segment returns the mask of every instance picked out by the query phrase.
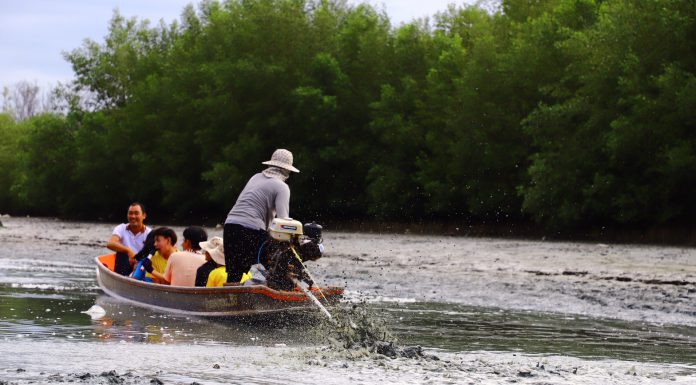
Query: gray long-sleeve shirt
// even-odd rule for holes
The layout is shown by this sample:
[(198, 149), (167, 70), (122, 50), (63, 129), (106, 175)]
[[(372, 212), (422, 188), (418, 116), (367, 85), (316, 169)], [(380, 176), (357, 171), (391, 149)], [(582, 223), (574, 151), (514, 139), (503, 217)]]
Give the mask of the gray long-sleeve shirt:
[(229, 213), (224, 224), (232, 223), (241, 225), (248, 228), (266, 230), (274, 217), (285, 218), (289, 217), (289, 210), (290, 190), (287, 184), (279, 179), (265, 176), (263, 173), (256, 173), (248, 182), (240, 194), (235, 204)]

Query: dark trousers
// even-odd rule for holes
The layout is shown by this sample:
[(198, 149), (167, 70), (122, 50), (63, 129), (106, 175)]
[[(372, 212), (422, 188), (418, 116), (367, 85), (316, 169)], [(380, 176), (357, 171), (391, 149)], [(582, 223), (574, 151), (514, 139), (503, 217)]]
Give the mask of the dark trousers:
[(249, 271), (251, 265), (255, 264), (257, 260), (257, 255), (260, 245), (267, 239), (268, 234), (265, 230), (251, 229), (245, 227), (237, 224), (225, 224), (223, 234), (225, 260), (226, 264), (226, 270), (228, 275), (227, 282), (239, 282), (243, 274)]
[(117, 252), (116, 255), (114, 271), (121, 275), (128, 276), (134, 270), (130, 263), (129, 258), (127, 253), (121, 252)]

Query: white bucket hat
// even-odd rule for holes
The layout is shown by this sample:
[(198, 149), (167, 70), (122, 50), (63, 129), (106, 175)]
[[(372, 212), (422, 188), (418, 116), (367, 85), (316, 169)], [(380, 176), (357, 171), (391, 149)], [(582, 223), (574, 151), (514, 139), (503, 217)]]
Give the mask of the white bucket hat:
[(202, 250), (206, 251), (216, 263), (221, 265), (225, 265), (224, 247), (223, 238), (215, 236), (209, 240), (204, 242), (200, 242), (200, 246)]
[(261, 164), (267, 165), (274, 166), (298, 173), (300, 172), (297, 168), (293, 167), (293, 157), (292, 153), (288, 150), (284, 149), (276, 149), (272, 155), (271, 160), (263, 162)]

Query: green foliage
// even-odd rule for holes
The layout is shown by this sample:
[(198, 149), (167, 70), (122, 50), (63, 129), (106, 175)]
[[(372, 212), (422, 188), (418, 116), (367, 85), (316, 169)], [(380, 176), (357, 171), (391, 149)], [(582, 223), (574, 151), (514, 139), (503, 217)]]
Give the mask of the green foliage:
[(19, 144), (26, 133), (19, 124), (15, 122), (11, 115), (4, 113), (0, 115), (0, 171), (0, 206), (0, 211), (10, 211), (14, 213), (22, 209), (22, 208), (15, 190), (18, 182), (21, 177), (21, 171), (19, 154), (21, 154)]
[[(693, 109), (687, 111), (693, 104), (694, 55), (689, 46), (689, 35), (694, 29), (694, 8), (687, 1), (654, 1), (641, 2), (607, 1), (597, 8), (596, 22), (555, 45), (569, 57), (561, 82), (548, 92), (549, 103), (541, 105), (526, 121), (526, 127), (539, 149), (529, 170), (531, 183), (521, 189), (524, 199), (524, 209), (551, 227), (570, 227), (594, 223), (643, 224), (689, 219), (694, 214), (694, 205), (686, 196), (693, 195), (693, 172), (684, 171), (693, 166), (692, 160), (694, 138)], [(574, 14), (588, 13), (585, 6)]]
[(528, 140), (519, 129), (519, 121), (531, 110), (520, 103), (516, 92), (531, 93), (522, 79), (508, 79), (507, 54), (510, 42), (505, 38), (495, 38), (504, 19), (491, 17), (477, 8), (465, 8), (440, 15), (435, 43), (440, 49), (438, 58), (428, 73), (423, 126), (426, 132), (425, 151), (418, 161), (420, 171), (417, 177), (427, 193), (429, 211), (443, 215), (460, 215), (471, 214), (484, 218), (504, 219), (517, 214), (519, 204), (515, 190), (522, 174), (528, 153)]
[(75, 126), (65, 118), (54, 115), (47, 114), (34, 117), (26, 122), (23, 129), (28, 131), (25, 138), (20, 143), (20, 160), (23, 172), (17, 190), (18, 197), (37, 214), (44, 215), (55, 213), (66, 214), (77, 204), (73, 199), (72, 191), (74, 187), (72, 175), (72, 171), (75, 165)]
[(442, 219), (497, 221), (533, 219), (555, 231), (591, 225), (643, 225), (693, 222), (696, 167), (696, 56), (691, 38), (696, 34), (696, 8), (688, 0), (505, 0), (494, 14), (477, 6), (450, 7), (435, 17), (432, 26), (423, 19), (394, 28), (387, 17), (366, 4), (352, 6), (342, 0), (231, 0), (201, 2), (197, 9), (187, 5), (179, 22), (151, 27), (148, 22), (114, 14), (103, 42), (88, 41), (65, 56), (75, 69), (77, 88), (94, 96), (88, 111), (73, 103), (68, 116), (42, 115), (18, 123), (0, 114), (0, 169), (0, 210), (67, 216), (112, 216), (131, 200), (143, 200), (153, 213), (193, 221), (201, 217), (222, 220), (246, 182), (276, 147), (292, 150), (301, 173), (291, 177), (293, 216), (308, 219), (373, 217), (397, 220)]

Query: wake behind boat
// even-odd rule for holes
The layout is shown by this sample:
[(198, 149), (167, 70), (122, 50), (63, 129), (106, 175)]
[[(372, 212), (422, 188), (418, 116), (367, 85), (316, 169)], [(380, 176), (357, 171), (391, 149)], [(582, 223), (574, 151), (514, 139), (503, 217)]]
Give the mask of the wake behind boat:
[[(106, 294), (129, 302), (135, 305), (167, 312), (190, 315), (216, 317), (229, 317), (300, 311), (317, 311), (317, 308), (306, 294), (301, 291), (289, 291), (275, 290), (264, 285), (209, 287), (192, 287), (172, 286), (146, 282), (120, 275), (113, 271), (114, 254), (107, 254), (95, 258), (97, 279), (99, 286)], [(314, 287), (311, 292), (324, 304), (336, 303), (343, 295), (343, 289), (338, 287), (324, 287), (320, 289)]]

